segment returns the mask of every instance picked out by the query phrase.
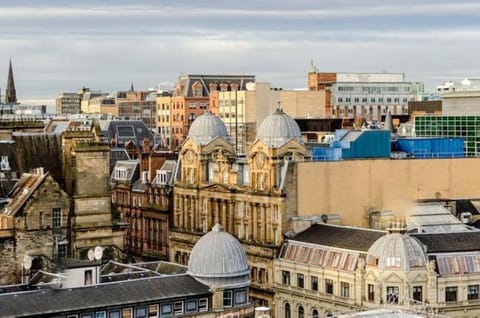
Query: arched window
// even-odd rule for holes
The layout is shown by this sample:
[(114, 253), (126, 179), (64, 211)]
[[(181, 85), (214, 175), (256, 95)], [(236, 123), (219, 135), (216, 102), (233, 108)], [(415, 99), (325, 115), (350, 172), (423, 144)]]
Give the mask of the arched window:
[(191, 122), (195, 120), (196, 117), (194, 113), (190, 113), (188, 116), (188, 120)]
[(313, 309), (312, 314), (312, 318), (318, 318), (319, 317), (318, 312), (316, 309)]
[(283, 317), (287, 318), (291, 318), (291, 311), (289, 303), (286, 303), (285, 306), (284, 311), (285, 309), (285, 316)]
[(303, 306), (299, 306), (298, 311), (298, 318), (304, 318), (305, 316), (304, 310)]

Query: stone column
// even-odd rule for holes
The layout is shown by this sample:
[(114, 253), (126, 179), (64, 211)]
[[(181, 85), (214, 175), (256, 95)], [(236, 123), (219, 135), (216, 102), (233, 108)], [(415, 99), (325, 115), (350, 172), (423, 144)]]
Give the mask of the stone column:
[(265, 208), (266, 210), (265, 218), (266, 222), (266, 241), (267, 243), (271, 243), (274, 242), (273, 235), (273, 231), (272, 227), (273, 217), (272, 205), (270, 204)]
[(235, 221), (234, 223), (235, 215), (235, 206), (234, 201), (229, 201), (228, 204), (228, 213), (227, 217), (228, 221), (228, 228), (229, 228), (228, 232), (234, 234), (235, 232)]
[(220, 200), (221, 208), (221, 223), (227, 231), (228, 233), (227, 215), (227, 201), (225, 200)]
[(191, 218), (190, 222), (191, 226), (191, 230), (194, 231), (196, 230), (196, 223), (197, 219), (196, 215), (197, 211), (195, 205), (195, 199), (192, 195), (192, 197), (190, 197), (190, 204)]
[(252, 207), (253, 227), (252, 237), (254, 241), (259, 241), (258, 233), (258, 226), (259, 222), (258, 217), (258, 206), (255, 202)]
[[(219, 201), (215, 199), (213, 202), (214, 206), (214, 220), (212, 226), (218, 223), (219, 223)], [(208, 230), (210, 230), (209, 228)]]

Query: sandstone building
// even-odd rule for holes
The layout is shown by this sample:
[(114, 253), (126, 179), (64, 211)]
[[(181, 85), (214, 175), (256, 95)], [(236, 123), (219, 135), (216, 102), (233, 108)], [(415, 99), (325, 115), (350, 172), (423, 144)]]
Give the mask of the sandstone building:
[(300, 130), (294, 120), (279, 109), (263, 121), (257, 132), (257, 139), (246, 156), (237, 156), (233, 146), (230, 142), (225, 125), (218, 117), (207, 111), (193, 122), (179, 156), (179, 169), (174, 189), (174, 200), (173, 223), (171, 228), (170, 259), (181, 264), (187, 264), (194, 243), (215, 223), (221, 224), (242, 243), (249, 259), (252, 283), (250, 296), (260, 304), (273, 306), (273, 270), (272, 265), (282, 243), (282, 234), (291, 229), (291, 217), (296, 215), (296, 197), (293, 188), (296, 162), (309, 158), (309, 153), (301, 141)]
[(336, 316), (353, 311), (377, 308), (387, 305), (396, 306), (405, 311), (420, 310), (432, 317), (436, 313), (451, 317), (473, 317), (478, 315), (479, 310), (480, 270), (478, 266), (479, 248), (476, 242), (480, 232), (466, 229), (458, 232), (414, 233), (405, 233), (404, 226), (393, 226), (388, 232), (350, 227), (322, 224), (315, 224), (285, 241), (279, 257), (275, 262), (275, 302), (277, 317), (322, 317), (326, 315)]

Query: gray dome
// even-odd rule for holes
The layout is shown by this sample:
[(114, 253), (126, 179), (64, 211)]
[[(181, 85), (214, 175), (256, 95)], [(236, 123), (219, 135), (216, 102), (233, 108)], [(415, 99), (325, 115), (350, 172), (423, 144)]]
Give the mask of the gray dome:
[(197, 143), (201, 145), (205, 145), (209, 143), (216, 138), (220, 137), (228, 141), (229, 139), (226, 127), (223, 121), (218, 117), (214, 115), (211, 112), (207, 111), (206, 112), (194, 120), (190, 128), (187, 136)]
[(281, 146), (291, 139), (294, 139), (301, 142), (301, 132), (299, 127), (295, 120), (288, 115), (284, 113), (281, 109), (277, 109), (276, 112), (266, 117), (259, 127), (257, 131), (257, 138), (263, 141), (267, 145), (274, 148), (277, 148)]
[(383, 269), (408, 271), (412, 269), (425, 267), (427, 263), (425, 252), (419, 242), (414, 238), (404, 234), (396, 233), (390, 233), (378, 239), (369, 249), (367, 255), (367, 264), (377, 266), (379, 270), (385, 270)]
[(216, 224), (209, 233), (205, 234), (195, 245), (192, 250), (189, 260), (188, 267), (188, 273), (200, 281), (214, 288), (241, 287), (250, 285), (249, 274), (250, 272), (246, 254), (240, 242), (233, 236), (225, 231), (222, 225)]

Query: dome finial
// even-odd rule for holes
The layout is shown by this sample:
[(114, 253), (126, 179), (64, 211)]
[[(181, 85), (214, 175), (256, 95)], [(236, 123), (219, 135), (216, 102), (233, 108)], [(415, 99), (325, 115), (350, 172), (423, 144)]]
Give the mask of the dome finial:
[(282, 114), (283, 112), (282, 108), (281, 107), (281, 101), (278, 101), (277, 103), (277, 107), (275, 112), (278, 114)]
[(224, 228), (221, 224), (217, 223), (213, 226), (212, 231), (219, 232), (224, 232)]

